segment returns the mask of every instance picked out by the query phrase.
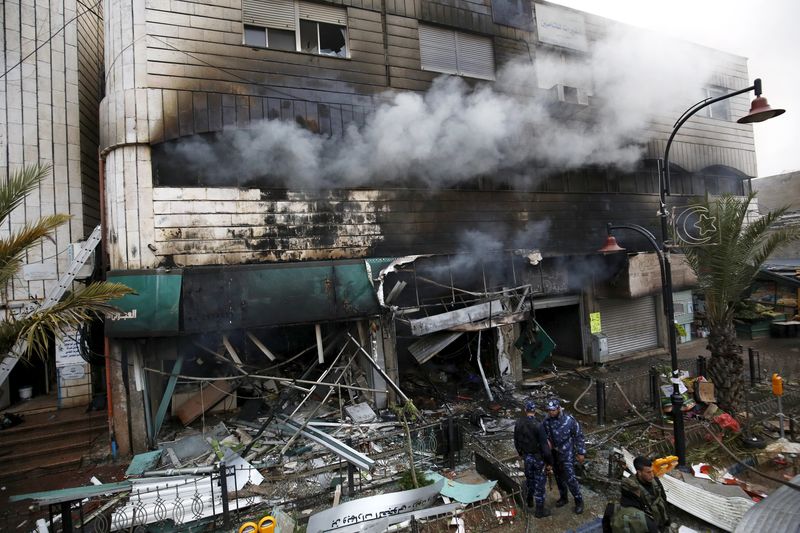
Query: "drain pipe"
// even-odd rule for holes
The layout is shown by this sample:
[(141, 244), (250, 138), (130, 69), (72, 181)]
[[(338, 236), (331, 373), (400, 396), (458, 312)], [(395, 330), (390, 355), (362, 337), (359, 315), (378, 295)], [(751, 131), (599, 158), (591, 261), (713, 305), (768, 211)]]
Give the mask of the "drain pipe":
[[(115, 435), (114, 418), (111, 378), (111, 361), (110, 344), (109, 339), (104, 333), (105, 378), (106, 384), (108, 427), (112, 458), (116, 460), (117, 454), (117, 444)], [(105, 278), (108, 266), (106, 247), (106, 216), (105, 193), (105, 173), (106, 161), (105, 154), (101, 153), (98, 157), (99, 161), (99, 187), (100, 209), (101, 241), (100, 239), (101, 275)]]

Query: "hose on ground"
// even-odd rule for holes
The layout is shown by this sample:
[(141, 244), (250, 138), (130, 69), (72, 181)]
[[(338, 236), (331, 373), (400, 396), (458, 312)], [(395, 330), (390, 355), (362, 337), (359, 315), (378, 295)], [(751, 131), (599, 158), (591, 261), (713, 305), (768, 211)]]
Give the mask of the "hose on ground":
[(586, 388), (576, 399), (573, 403), (574, 410), (580, 414), (587, 416), (591, 416), (593, 413), (585, 411), (580, 409), (578, 405), (580, 401), (586, 394), (591, 388), (594, 383), (594, 379), (590, 378), (589, 384)]

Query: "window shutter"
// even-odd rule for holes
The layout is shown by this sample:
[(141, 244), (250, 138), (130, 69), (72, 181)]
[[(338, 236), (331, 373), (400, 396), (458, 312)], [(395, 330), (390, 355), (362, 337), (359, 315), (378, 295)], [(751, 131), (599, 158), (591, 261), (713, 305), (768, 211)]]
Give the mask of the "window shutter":
[(419, 25), (419, 33), (421, 64), (422, 69), (451, 74), (458, 74), (458, 66), (456, 56), (456, 50), (455, 33), (451, 30), (446, 30), (429, 26)]
[(299, 1), (299, 18), (302, 19), (326, 23), (342, 26), (347, 26), (347, 20), (346, 9), (339, 7), (309, 2)]
[(294, 31), (296, 28), (296, 21), (294, 0), (242, 0), (243, 14), (243, 23), (270, 28), (289, 30)]
[(460, 75), (491, 80), (495, 78), (494, 58), (493, 45), (491, 38), (469, 34), (467, 33), (455, 32), (457, 49), (458, 69)]

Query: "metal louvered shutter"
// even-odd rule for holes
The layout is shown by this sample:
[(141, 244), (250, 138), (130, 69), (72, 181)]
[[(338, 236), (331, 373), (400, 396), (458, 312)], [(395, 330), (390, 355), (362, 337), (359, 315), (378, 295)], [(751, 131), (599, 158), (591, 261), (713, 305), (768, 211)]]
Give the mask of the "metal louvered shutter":
[(299, 18), (309, 20), (343, 26), (347, 26), (347, 20), (346, 9), (339, 7), (301, 1), (299, 4)]
[(451, 30), (445, 30), (429, 26), (419, 25), (419, 38), (420, 44), (421, 66), (423, 70), (427, 70), (452, 74), (458, 74), (458, 66), (456, 52), (455, 33)]
[(282, 29), (294, 31), (296, 28), (296, 13), (294, 0), (242, 0), (243, 14), (243, 23), (269, 28)]
[(599, 300), (602, 332), (607, 336), (609, 355), (621, 355), (625, 353), (658, 347), (658, 330), (656, 314), (656, 305), (654, 296), (650, 296), (633, 300)]
[(493, 44), (491, 38), (459, 32), (455, 32), (457, 49), (458, 70), (460, 75), (491, 80), (495, 78), (494, 57)]

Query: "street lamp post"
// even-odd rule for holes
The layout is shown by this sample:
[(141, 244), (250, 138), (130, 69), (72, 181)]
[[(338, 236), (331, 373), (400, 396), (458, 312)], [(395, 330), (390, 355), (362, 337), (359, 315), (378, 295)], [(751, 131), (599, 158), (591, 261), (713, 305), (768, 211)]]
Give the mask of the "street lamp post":
[(669, 154), (672, 143), (678, 131), (686, 121), (702, 109), (721, 101), (742, 94), (754, 91), (756, 98), (752, 101), (749, 113), (736, 121), (740, 123), (748, 123), (761, 122), (784, 113), (784, 109), (772, 109), (762, 94), (761, 79), (755, 79), (753, 85), (718, 97), (706, 99), (695, 104), (684, 112), (675, 123), (666, 145), (663, 160), (658, 161), (660, 207), (658, 213), (661, 229), (661, 239), (660, 246), (653, 233), (641, 226), (634, 224), (607, 224), (608, 238), (605, 246), (598, 251), (605, 253), (625, 250), (617, 244), (611, 232), (617, 229), (626, 229), (635, 231), (646, 238), (658, 256), (661, 276), (664, 311), (668, 328), (668, 344), (671, 362), (673, 392), (671, 396), (675, 450), (679, 463), (679, 467), (685, 467), (685, 436), (682, 412), (683, 401), (679, 388), (679, 377), (676, 328), (674, 322), (674, 309), (668, 224), (668, 213), (665, 199), (670, 193), (670, 179)]

